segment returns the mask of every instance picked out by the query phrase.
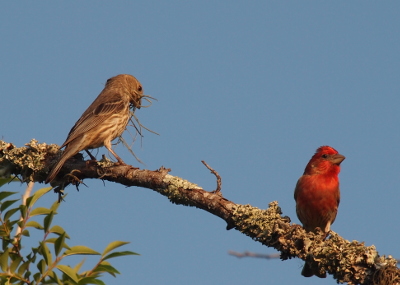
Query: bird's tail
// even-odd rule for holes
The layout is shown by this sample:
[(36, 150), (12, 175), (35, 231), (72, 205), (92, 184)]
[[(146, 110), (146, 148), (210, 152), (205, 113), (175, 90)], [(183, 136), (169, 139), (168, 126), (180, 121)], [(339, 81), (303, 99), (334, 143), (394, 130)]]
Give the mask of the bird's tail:
[(57, 175), (66, 161), (67, 160), (72, 156), (75, 154), (69, 155), (67, 150), (65, 150), (61, 157), (55, 164), (45, 181), (46, 184), (51, 182)]

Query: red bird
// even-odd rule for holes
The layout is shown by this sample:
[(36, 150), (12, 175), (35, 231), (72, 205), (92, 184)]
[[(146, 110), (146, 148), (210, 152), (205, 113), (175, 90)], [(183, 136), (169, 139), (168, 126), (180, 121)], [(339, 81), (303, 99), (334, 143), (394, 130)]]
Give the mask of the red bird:
[[(305, 169), (303, 176), (300, 177), (296, 185), (294, 196), (296, 203), (296, 212), (298, 217), (306, 231), (314, 231), (318, 227), (326, 233), (330, 232), (330, 227), (335, 220), (337, 213), (340, 200), (339, 180), (338, 175), (340, 171), (340, 164), (346, 158), (340, 154), (333, 148), (329, 146), (321, 146), (309, 161)], [(325, 278), (327, 274), (320, 274), (313, 271), (307, 261), (302, 271), (302, 276), (309, 277), (316, 275), (321, 278)]]

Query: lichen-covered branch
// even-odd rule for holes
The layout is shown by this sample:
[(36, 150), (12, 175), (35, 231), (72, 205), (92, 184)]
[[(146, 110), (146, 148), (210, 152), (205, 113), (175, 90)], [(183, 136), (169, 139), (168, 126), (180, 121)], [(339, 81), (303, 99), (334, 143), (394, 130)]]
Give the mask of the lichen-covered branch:
[[(271, 202), (265, 211), (249, 205), (239, 205), (223, 197), (220, 191), (206, 191), (199, 186), (181, 178), (167, 174), (170, 170), (163, 167), (155, 171), (138, 169), (128, 165), (116, 165), (103, 157), (101, 161), (84, 161), (82, 155), (78, 154), (66, 162), (57, 180), (53, 180), (53, 186), (64, 187), (69, 184), (74, 184), (78, 186), (82, 179), (89, 178), (101, 179), (129, 186), (136, 186), (151, 189), (167, 197), (172, 203), (200, 208), (226, 221), (229, 228), (234, 228), (256, 241), (278, 250), (282, 260), (297, 257), (310, 262), (314, 269), (331, 274), (338, 282), (352, 284), (395, 284), (400, 283), (400, 272), (396, 265), (396, 260), (391, 257), (379, 256), (374, 246), (366, 246), (362, 243), (355, 241), (347, 241), (332, 231), (327, 240), (324, 233), (307, 233), (301, 226), (290, 223), (290, 218), (283, 215), (277, 202)], [(13, 144), (0, 141), (0, 175), (5, 176), (13, 174), (18, 176), (24, 182), (34, 181), (43, 183), (52, 165), (60, 153), (57, 145), (38, 144), (37, 140), (33, 140), (24, 147), (17, 148)]]

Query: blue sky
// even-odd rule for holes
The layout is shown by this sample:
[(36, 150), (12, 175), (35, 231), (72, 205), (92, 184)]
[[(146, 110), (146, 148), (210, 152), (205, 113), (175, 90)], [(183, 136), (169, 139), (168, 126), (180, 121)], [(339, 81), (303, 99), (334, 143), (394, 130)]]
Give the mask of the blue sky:
[[(51, 1), (27, 2), (3, 3), (0, 13), (0, 67), (2, 139), (20, 146), (35, 138), (41, 142), (62, 144), (72, 126), (101, 90), (109, 77), (122, 73), (132, 74), (140, 80), (146, 93), (158, 99), (151, 107), (138, 110), (136, 115), (146, 127), (158, 132), (160, 136), (145, 132), (141, 146), (138, 140), (132, 149), (146, 165), (140, 165), (121, 144), (114, 149), (127, 163), (153, 170), (163, 166), (173, 169), (171, 174), (184, 178), (209, 190), (215, 189), (215, 179), (199, 161), (204, 160), (222, 175), (223, 195), (232, 202), (266, 208), (269, 202), (277, 200), (285, 213), (297, 224), (293, 194), (294, 186), (316, 148), (322, 145), (330, 145), (346, 156), (340, 176), (342, 197), (337, 218), (331, 229), (349, 240), (365, 241), (366, 245), (374, 244), (380, 253), (399, 258), (398, 238), (400, 231), (397, 221), (399, 216), (400, 152), (399, 111), (400, 65), (399, 1), (341, 1), (79, 1), (64, 3)], [(224, 221), (199, 209), (173, 205), (165, 198), (151, 190), (87, 180), (78, 193), (74, 187), (67, 188), (68, 195), (53, 223), (63, 226), (71, 237), (70, 245), (84, 244), (100, 251), (112, 240), (131, 241), (126, 248), (142, 255), (117, 259), (112, 262), (123, 273), (117, 279), (106, 277), (107, 284), (240, 284), (246, 283), (297, 284), (337, 284), (333, 279), (303, 278), (300, 273), (303, 262), (298, 259), (283, 262), (279, 260), (238, 259), (228, 255), (228, 250), (274, 253), (273, 249), (266, 248), (234, 230), (226, 231)], [(12, 184), (6, 190), (24, 191), (24, 185)], [(49, 204), (57, 198), (50, 192), (42, 203)], [(108, 152), (103, 148), (97, 153), (98, 157)], [(37, 184), (35, 190), (45, 186)], [(88, 267), (93, 261), (87, 258)]]

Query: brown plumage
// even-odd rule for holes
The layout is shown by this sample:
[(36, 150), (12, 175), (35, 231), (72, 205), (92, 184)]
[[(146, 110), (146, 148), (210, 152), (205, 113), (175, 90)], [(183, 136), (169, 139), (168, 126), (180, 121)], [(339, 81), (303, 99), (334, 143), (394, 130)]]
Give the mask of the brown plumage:
[(143, 95), (143, 90), (139, 81), (133, 76), (126, 74), (121, 74), (107, 80), (105, 87), (99, 95), (82, 115), (70, 131), (66, 140), (60, 148), (66, 147), (65, 149), (57, 163), (56, 163), (46, 179), (46, 183), (51, 182), (56, 176), (66, 161), (79, 152), (83, 150), (93, 149), (104, 146), (115, 156), (119, 163), (124, 164), (123, 160), (112, 150), (111, 145), (112, 141), (123, 133), (131, 116), (130, 112), (130, 108), (140, 108)]

